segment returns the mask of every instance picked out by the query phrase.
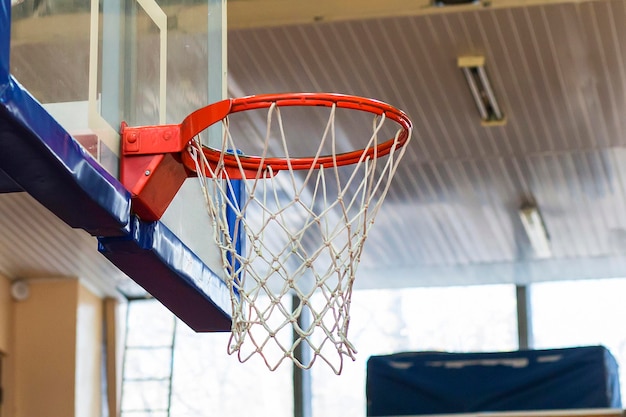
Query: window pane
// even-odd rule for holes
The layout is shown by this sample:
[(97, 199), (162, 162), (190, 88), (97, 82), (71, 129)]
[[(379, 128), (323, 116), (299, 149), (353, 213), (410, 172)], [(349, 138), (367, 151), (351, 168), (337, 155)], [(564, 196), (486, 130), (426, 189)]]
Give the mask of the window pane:
[(149, 299), (147, 300), (139, 300), (129, 303), (128, 308), (128, 317), (127, 326), (128, 338), (126, 342), (128, 346), (139, 347), (171, 346), (172, 342), (172, 332), (174, 328), (174, 322), (172, 313), (155, 300)]
[(122, 408), (124, 416), (129, 411), (155, 410), (160, 411), (167, 410), (168, 392), (168, 381), (126, 381), (124, 385), (124, 392), (122, 396)]
[[(228, 356), (227, 349), (230, 333), (196, 333), (178, 320), (174, 350), (170, 417), (177, 417), (257, 415), (255, 416), (291, 417), (293, 413), (292, 366), (286, 362), (274, 372), (270, 372), (258, 355), (245, 363), (240, 363), (235, 356)], [(169, 396), (169, 350), (167, 344), (171, 345), (174, 319), (171, 313), (156, 300), (133, 301), (129, 305), (128, 341), (131, 347), (126, 351), (123, 400), (123, 410), (134, 410), (140, 416), (142, 410), (167, 409)], [(163, 379), (155, 381), (144, 381), (145, 377)], [(134, 413), (124, 412), (124, 417), (132, 417)]]
[(292, 367), (286, 362), (273, 372), (269, 371), (261, 358), (257, 355), (245, 363), (240, 363), (235, 355), (229, 357), (227, 350), (230, 333), (197, 334), (181, 322), (177, 336), (174, 363), (174, 371), (172, 407), (171, 417), (225, 416), (258, 416), (293, 417), (292, 382)]
[(531, 295), (535, 347), (540, 348), (553, 348), (592, 345), (602, 345), (608, 348), (619, 364), (622, 398), (626, 398), (626, 334), (624, 330), (626, 315), (626, 304), (624, 300), (626, 292), (626, 279), (609, 279), (605, 280), (554, 282), (533, 285)]
[(367, 359), (372, 355), (387, 354), (405, 351), (447, 351), (458, 352), (481, 351), (508, 351), (517, 349), (515, 289), (512, 285), (486, 286), (355, 291), (352, 297), (349, 337), (358, 352), (354, 364), (348, 359), (341, 376), (337, 376), (325, 365), (313, 366), (312, 372), (313, 416), (318, 417), (333, 415), (366, 415), (365, 383)]

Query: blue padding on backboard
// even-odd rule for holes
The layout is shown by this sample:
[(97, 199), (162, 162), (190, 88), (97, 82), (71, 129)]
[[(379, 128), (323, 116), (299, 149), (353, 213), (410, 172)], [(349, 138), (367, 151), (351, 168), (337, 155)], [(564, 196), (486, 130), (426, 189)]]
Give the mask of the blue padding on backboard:
[(229, 290), (222, 280), (215, 274), (165, 226), (160, 222), (143, 222), (134, 215), (131, 224), (131, 233), (126, 237), (99, 238), (99, 250), (113, 263), (175, 314), (196, 332), (223, 331), (230, 331), (230, 306)]
[(13, 179), (0, 168), (0, 193), (8, 193), (19, 192), (24, 191), (18, 184), (13, 181)]
[(229, 306), (228, 288), (203, 262), (160, 222), (143, 223), (130, 214), (130, 193), (91, 158), (35, 100), (23, 91), (19, 91), (20, 100), (0, 100), (0, 169), (17, 184), (72, 227), (82, 228), (99, 237), (101, 251), (111, 261), (192, 328), (198, 331), (215, 331), (230, 330), (230, 317), (225, 312)]
[(0, 98), (0, 167), (14, 182), (72, 227), (81, 228), (95, 236), (123, 234), (128, 225), (130, 209), (130, 193), (77, 143), (40, 104), (11, 77)]
[(493, 353), (405, 353), (370, 357), (367, 366), (367, 416), (423, 415), (486, 412), (570, 409), (621, 408), (620, 386), (617, 362), (606, 348), (599, 346), (576, 348)]
[(72, 227), (81, 228), (94, 235), (118, 235), (124, 233), (128, 225), (130, 209), (130, 193), (88, 154), (9, 73), (10, 69), (11, 0), (0, 0), (0, 167), (11, 180)]

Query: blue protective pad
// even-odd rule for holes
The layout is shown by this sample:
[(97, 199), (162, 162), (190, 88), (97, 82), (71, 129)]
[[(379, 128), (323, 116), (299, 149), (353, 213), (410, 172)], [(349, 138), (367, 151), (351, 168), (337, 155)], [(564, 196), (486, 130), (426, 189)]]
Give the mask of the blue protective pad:
[(570, 409), (607, 408), (621, 408), (620, 388), (617, 362), (605, 347), (595, 346), (576, 348), (493, 353), (402, 353), (391, 355), (370, 357), (367, 366), (367, 416), (419, 415), (506, 411)]
[(134, 215), (131, 224), (131, 233), (125, 237), (117, 237), (99, 238), (99, 249), (108, 259), (172, 311), (191, 328), (197, 332), (226, 331), (230, 330), (230, 307), (229, 290), (222, 280), (216, 275), (192, 252), (181, 243), (175, 235), (160, 222), (143, 222)]
[(13, 79), (9, 77), (9, 84), (0, 87), (3, 93), (0, 97), (0, 168), (12, 181), (73, 228), (82, 228), (94, 236), (107, 235), (120, 235), (126, 233), (129, 220), (130, 206), (130, 195), (121, 184), (103, 168), (54, 120), (38, 102)]

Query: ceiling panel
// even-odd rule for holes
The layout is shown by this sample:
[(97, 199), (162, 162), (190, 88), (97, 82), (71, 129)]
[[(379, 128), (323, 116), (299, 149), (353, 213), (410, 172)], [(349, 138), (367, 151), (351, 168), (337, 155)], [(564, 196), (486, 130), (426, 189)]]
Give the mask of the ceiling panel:
[(97, 251), (97, 240), (82, 230), (70, 228), (25, 192), (0, 194), (0, 275), (15, 279), (80, 279), (94, 291), (100, 294), (114, 295), (117, 287), (122, 285), (132, 289), (136, 287), (128, 283), (129, 279)]

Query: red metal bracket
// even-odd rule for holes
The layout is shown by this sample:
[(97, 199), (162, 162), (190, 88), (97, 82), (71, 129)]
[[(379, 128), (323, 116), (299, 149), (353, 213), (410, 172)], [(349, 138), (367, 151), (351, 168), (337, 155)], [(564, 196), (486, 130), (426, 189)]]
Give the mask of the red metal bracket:
[(153, 154), (176, 153), (182, 151), (190, 139), (184, 140), (181, 136), (181, 129), (180, 125), (145, 126), (137, 127), (130, 127), (123, 121), (120, 132), (122, 136), (122, 153), (124, 156), (129, 155), (142, 155)]
[(151, 221), (159, 220), (186, 179), (190, 174), (180, 161), (180, 154), (186, 145), (180, 135), (180, 125), (172, 125), (137, 127), (128, 127), (124, 122), (121, 127), (122, 152), (120, 168), (120, 179), (123, 185), (132, 193), (132, 209), (142, 220)]
[(230, 113), (232, 100), (223, 100), (195, 111), (185, 118), (181, 124), (171, 125), (131, 127), (123, 122), (120, 129), (121, 141), (120, 181), (132, 193), (132, 209), (142, 220), (149, 221), (159, 220), (184, 182), (186, 178), (196, 175), (192, 168), (186, 167), (182, 162), (182, 155), (191, 140), (207, 127), (224, 119)]

